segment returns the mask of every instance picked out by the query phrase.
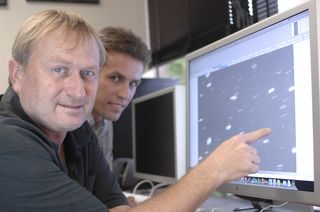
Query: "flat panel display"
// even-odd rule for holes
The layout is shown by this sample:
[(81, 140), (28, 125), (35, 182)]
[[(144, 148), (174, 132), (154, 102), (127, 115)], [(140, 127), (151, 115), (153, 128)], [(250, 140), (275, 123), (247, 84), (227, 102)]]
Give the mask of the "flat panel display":
[(237, 194), (275, 200), (298, 202), (320, 205), (320, 179), (319, 92), (319, 49), (318, 42), (319, 34), (318, 30), (319, 22), (319, 2), (312, 0), (284, 13), (276, 15), (196, 51), (186, 56), (188, 71), (187, 129), (188, 141), (188, 169), (192, 168), (202, 160), (223, 141), (234, 135), (248, 132), (264, 127), (272, 128), (272, 134), (254, 144), (258, 151), (261, 158), (260, 171), (254, 174), (222, 186), (221, 190)]

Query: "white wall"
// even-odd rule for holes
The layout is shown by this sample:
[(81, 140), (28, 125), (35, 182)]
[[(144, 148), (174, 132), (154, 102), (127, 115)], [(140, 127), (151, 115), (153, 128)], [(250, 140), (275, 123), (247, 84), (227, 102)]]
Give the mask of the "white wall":
[(278, 0), (278, 11), (281, 12), (282, 12), (291, 8), (299, 4), (306, 2), (308, 0)]
[(82, 16), (92, 25), (97, 29), (99, 29), (105, 26), (120, 26), (129, 28), (136, 34), (146, 41), (144, 0), (100, 0), (100, 4), (67, 3), (47, 2), (27, 2), (27, 0), (7, 0), (7, 7), (0, 7), (0, 94), (4, 92), (8, 85), (8, 72), (7, 67), (8, 61), (11, 57), (11, 49), (15, 36), (24, 20), (31, 15), (42, 10), (54, 8), (60, 9), (71, 10), (78, 13)]

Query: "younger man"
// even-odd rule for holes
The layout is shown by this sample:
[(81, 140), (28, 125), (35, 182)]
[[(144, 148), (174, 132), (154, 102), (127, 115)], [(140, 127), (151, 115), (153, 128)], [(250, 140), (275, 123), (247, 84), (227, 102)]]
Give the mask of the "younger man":
[(112, 122), (118, 120), (121, 114), (131, 101), (135, 93), (137, 87), (140, 83), (143, 72), (150, 60), (151, 54), (147, 47), (142, 40), (131, 32), (123, 28), (111, 27), (106, 27), (100, 31), (100, 37), (107, 52), (107, 57), (105, 65), (102, 67), (99, 78), (99, 84), (95, 103), (92, 114), (89, 119), (89, 122), (98, 137), (99, 143), (103, 150), (106, 159), (111, 169), (113, 166), (113, 156), (112, 151), (113, 147), (112, 134)]

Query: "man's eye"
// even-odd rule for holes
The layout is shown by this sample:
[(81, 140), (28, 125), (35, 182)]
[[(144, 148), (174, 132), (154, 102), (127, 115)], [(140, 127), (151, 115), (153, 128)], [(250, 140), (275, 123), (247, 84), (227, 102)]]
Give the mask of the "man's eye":
[(138, 83), (136, 82), (132, 82), (130, 83), (131, 87), (138, 87)]
[(84, 77), (94, 77), (95, 76), (95, 72), (90, 70), (85, 70), (81, 72), (81, 75)]
[(120, 77), (118, 76), (110, 76), (110, 77), (113, 81), (118, 82), (120, 79)]
[(58, 73), (62, 73), (65, 72), (65, 69), (61, 67), (56, 67), (55, 69), (54, 67), (54, 72)]
[(132, 87), (136, 87), (135, 88), (139, 86), (141, 82), (142, 81), (134, 81), (130, 83), (131, 88)]

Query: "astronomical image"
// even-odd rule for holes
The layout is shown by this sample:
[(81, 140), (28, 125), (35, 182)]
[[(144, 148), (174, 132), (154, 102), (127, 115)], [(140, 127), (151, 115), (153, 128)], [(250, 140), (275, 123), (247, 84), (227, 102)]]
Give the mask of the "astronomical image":
[(292, 172), (296, 171), (296, 159), (295, 116), (295, 97), (293, 53), (293, 46), (288, 46), (254, 58), (203, 75), (198, 78), (199, 140), (199, 161), (204, 158), (223, 141), (237, 134), (245, 133), (263, 127), (270, 127), (272, 130), (272, 134), (258, 141), (254, 144), (258, 151), (261, 158), (260, 168), (262, 172), (267, 171)]

